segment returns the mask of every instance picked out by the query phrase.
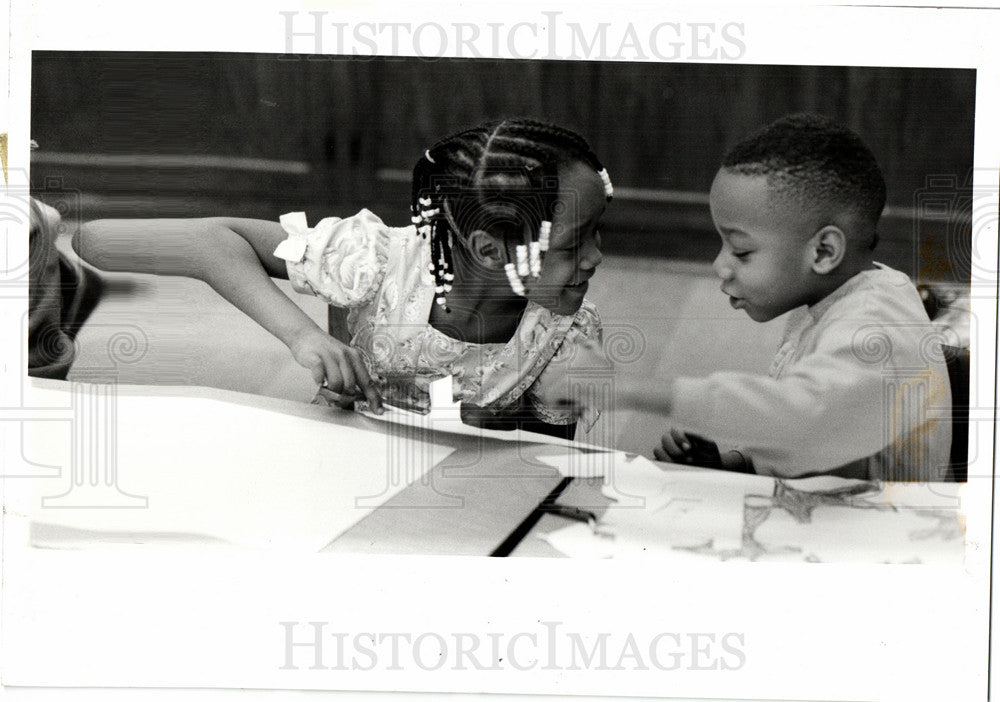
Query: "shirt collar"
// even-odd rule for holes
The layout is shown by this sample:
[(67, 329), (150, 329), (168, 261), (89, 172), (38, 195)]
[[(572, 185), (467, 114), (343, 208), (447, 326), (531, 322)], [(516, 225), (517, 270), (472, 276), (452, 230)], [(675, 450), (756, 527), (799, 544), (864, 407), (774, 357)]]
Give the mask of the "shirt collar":
[(834, 303), (855, 291), (873, 276), (885, 269), (883, 264), (874, 261), (875, 269), (867, 269), (858, 273), (847, 280), (842, 285), (815, 304), (808, 307), (809, 315), (815, 320), (819, 320), (829, 309)]

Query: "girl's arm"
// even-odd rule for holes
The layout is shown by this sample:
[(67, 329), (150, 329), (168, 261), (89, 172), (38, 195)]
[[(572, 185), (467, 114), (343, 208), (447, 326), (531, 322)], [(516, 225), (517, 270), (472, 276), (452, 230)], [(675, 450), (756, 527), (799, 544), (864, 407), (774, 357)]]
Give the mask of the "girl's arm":
[(261, 221), (210, 218), (202, 219), (101, 220), (85, 224), (73, 239), (74, 248), (84, 260), (104, 270), (187, 276), (202, 280), (288, 345), (299, 335), (315, 325), (269, 278), (286, 276), (283, 262), (269, 254), (285, 236), (279, 224)]
[(380, 398), (357, 351), (330, 336), (323, 330), (274, 284), (270, 277), (288, 278), (284, 262), (273, 255), (273, 251), (287, 236), (279, 223), (237, 218), (208, 218), (201, 219), (99, 220), (85, 224), (73, 237), (73, 246), (82, 259), (104, 270), (188, 276), (204, 281), (230, 302), (286, 344), (299, 364), (309, 369), (318, 384), (324, 380), (334, 392), (350, 394), (361, 391), (374, 409), (381, 406)]

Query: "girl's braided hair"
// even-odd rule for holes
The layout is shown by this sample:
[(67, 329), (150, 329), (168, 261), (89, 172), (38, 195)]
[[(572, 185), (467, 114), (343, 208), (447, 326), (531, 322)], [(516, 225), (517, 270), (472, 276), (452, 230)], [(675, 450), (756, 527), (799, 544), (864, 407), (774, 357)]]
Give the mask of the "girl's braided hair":
[[(507, 119), (480, 125), (441, 140), (428, 149), (413, 169), (411, 209), (418, 234), (431, 241), (431, 271), (434, 276), (438, 303), (446, 308), (445, 295), (450, 289), (453, 278), (451, 247), (453, 237), (463, 237), (476, 230), (484, 230), (506, 239), (528, 244), (533, 252), (530, 273), (535, 276), (540, 267), (539, 251), (547, 248), (548, 235), (545, 222), (551, 224), (559, 192), (558, 166), (573, 161), (584, 161), (600, 174), (605, 183), (606, 196), (610, 199), (612, 190), (607, 173), (585, 140), (575, 132), (555, 125), (524, 119)], [(516, 283), (511, 274), (514, 266), (508, 265), (508, 273), (516, 292), (528, 263), (520, 257), (519, 253), (518, 277)], [(525, 231), (533, 232), (526, 242)]]

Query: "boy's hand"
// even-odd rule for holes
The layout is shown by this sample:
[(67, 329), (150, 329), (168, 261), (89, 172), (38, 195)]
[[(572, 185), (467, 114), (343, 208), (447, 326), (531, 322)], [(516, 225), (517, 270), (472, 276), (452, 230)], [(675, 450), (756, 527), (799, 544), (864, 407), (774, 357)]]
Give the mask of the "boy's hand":
[(661, 447), (654, 448), (654, 457), (658, 460), (716, 468), (722, 467), (722, 460), (716, 443), (694, 434), (686, 433), (672, 428), (669, 433), (662, 436)]
[(731, 450), (721, 455), (716, 443), (695, 434), (685, 433), (672, 428), (669, 433), (663, 436), (661, 442), (662, 447), (655, 447), (653, 453), (657, 460), (674, 462), (738, 472), (753, 473), (754, 469), (751, 460), (738, 450)]
[(314, 381), (324, 386), (319, 393), (338, 406), (350, 406), (355, 398), (366, 397), (372, 412), (379, 413), (383, 412), (381, 397), (370, 377), (359, 351), (342, 343), (317, 327), (302, 334), (289, 346), (296, 361), (311, 372)]

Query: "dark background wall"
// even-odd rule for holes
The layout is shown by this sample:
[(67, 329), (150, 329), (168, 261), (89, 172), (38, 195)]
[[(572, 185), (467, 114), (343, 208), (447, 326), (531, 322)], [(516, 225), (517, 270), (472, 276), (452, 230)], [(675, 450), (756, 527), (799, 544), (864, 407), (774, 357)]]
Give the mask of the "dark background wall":
[(860, 133), (879, 158), (889, 187), (889, 206), (883, 224), (882, 260), (924, 278), (967, 277), (968, 215), (967, 187), (973, 160), (975, 74), (973, 70), (542, 61), (375, 59), (238, 54), (151, 54), (34, 52), (32, 82), (32, 135), (43, 147), (33, 156), (32, 180), (36, 188), (56, 177), (66, 187), (81, 190), (82, 217), (228, 214), (274, 218), (288, 210), (306, 209), (312, 219), (369, 207), (391, 223), (407, 223), (408, 171), (425, 148), (442, 136), (491, 116), (526, 115), (572, 127), (586, 136), (611, 173), (619, 194), (603, 228), (607, 248), (613, 252), (709, 260), (716, 244), (704, 199), (720, 158), (731, 144), (788, 111), (813, 111), (838, 119)]

